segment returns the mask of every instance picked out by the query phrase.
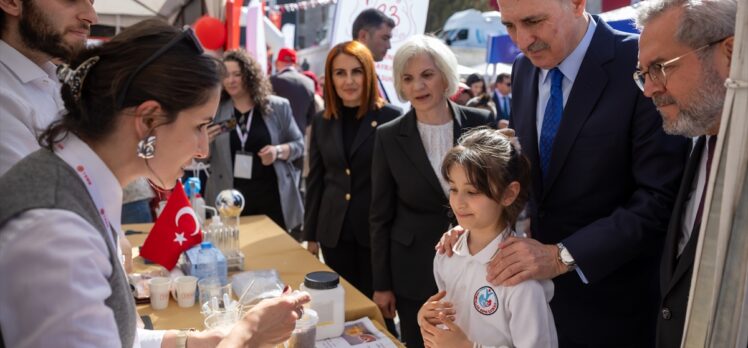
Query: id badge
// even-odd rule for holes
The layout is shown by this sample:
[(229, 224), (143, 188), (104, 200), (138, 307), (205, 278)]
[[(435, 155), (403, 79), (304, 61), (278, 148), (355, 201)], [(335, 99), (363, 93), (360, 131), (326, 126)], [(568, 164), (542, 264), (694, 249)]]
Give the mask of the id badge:
[(252, 178), (253, 154), (248, 152), (239, 151), (235, 153), (234, 170), (234, 178), (250, 179)]

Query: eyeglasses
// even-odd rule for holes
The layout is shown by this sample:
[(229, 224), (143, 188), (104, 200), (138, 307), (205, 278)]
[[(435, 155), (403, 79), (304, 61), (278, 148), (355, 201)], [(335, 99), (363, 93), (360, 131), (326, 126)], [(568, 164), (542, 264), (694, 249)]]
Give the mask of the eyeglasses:
[(160, 57), (182, 40), (188, 40), (188, 42), (194, 46), (198, 54), (203, 54), (204, 52), (202, 45), (192, 29), (186, 26), (183, 31), (141, 63), (130, 75), (123, 86), (117, 99), (117, 106), (121, 109), (130, 86), (137, 75), (147, 66)]
[(653, 82), (660, 82), (664, 85), (666, 82), (667, 77), (666, 73), (666, 69), (687, 55), (701, 51), (726, 39), (724, 38), (709, 43), (696, 49), (669, 60), (662, 63), (654, 63), (650, 65), (646, 71), (642, 71), (639, 67), (633, 74), (633, 78), (637, 86), (644, 92), (644, 88), (646, 75), (648, 75)]

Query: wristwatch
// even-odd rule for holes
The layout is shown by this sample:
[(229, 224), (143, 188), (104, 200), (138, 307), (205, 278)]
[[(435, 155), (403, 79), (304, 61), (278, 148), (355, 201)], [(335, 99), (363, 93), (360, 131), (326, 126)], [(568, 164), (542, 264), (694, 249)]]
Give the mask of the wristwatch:
[(576, 267), (576, 263), (570, 252), (569, 253), (568, 249), (560, 242), (556, 244), (559, 250), (559, 252), (558, 259), (571, 270), (574, 270)]
[(282, 159), (282, 149), (281, 145), (275, 145), (276, 155), (276, 156), (278, 159)]
[(176, 336), (176, 347), (179, 348), (186, 348), (187, 339), (188, 337), (188, 331), (182, 330), (178, 330)]

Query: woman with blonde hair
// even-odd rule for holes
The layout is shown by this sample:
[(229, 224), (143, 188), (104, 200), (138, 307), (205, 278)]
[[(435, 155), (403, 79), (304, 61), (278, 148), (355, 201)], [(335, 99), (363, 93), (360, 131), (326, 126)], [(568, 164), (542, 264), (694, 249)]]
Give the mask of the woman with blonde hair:
[(237, 124), (223, 133), (217, 134), (220, 127), (213, 127), (215, 140), (211, 143), (210, 159), (211, 173), (206, 186), (206, 201), (212, 206), (218, 193), (224, 189), (235, 188), (245, 196), (245, 207), (241, 215), (265, 214), (277, 224), (288, 231), (302, 224), (303, 206), (299, 188), (300, 172), (292, 163), (303, 154), (303, 136), (295, 123), (288, 99), (271, 95), (272, 87), (257, 63), (242, 49), (227, 52), (224, 58), (223, 97), (214, 123), (220, 123), (234, 118)]
[(420, 35), (408, 40), (396, 51), (393, 64), (395, 86), (400, 99), (409, 101), (413, 107), (407, 114), (377, 129), (372, 168), (372, 200), (370, 220), (374, 282), (374, 300), (386, 317), (393, 317), (396, 308), (400, 318), (402, 337), (408, 347), (422, 347), (423, 343), (416, 318), (420, 306), (437, 290), (432, 274), (432, 263), (435, 253), (434, 247), (441, 236), (455, 221), (448, 203), (448, 184), (440, 175), (441, 164), (445, 154), (454, 146), (460, 135), (470, 128), (492, 124), (488, 111), (459, 106), (447, 98), (456, 92), (459, 81), (456, 58), (449, 48), (436, 38)]
[(356, 41), (348, 41), (337, 45), (327, 55), (325, 70), (325, 101), (326, 109), (314, 118), (311, 125), (312, 133), (310, 144), (310, 171), (307, 180), (306, 212), (303, 239), (309, 241), (308, 246), (311, 251), (316, 253), (321, 246), (326, 263), (367, 296), (372, 296), (372, 278), (370, 240), (368, 220), (371, 195), (371, 167), (373, 146), (376, 128), (401, 115), (397, 107), (386, 105), (379, 93), (373, 58), (367, 47)]

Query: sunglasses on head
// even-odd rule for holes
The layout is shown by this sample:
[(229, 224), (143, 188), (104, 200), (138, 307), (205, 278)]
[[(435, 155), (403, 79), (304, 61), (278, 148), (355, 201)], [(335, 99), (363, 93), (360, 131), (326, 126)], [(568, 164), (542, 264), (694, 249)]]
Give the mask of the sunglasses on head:
[(121, 109), (130, 86), (137, 75), (147, 66), (167, 52), (170, 49), (183, 40), (187, 40), (195, 49), (198, 54), (203, 54), (204, 52), (202, 45), (192, 29), (188, 27), (185, 27), (182, 32), (176, 36), (166, 44), (155, 52), (141, 63), (130, 75), (126, 81), (117, 99), (117, 106)]

